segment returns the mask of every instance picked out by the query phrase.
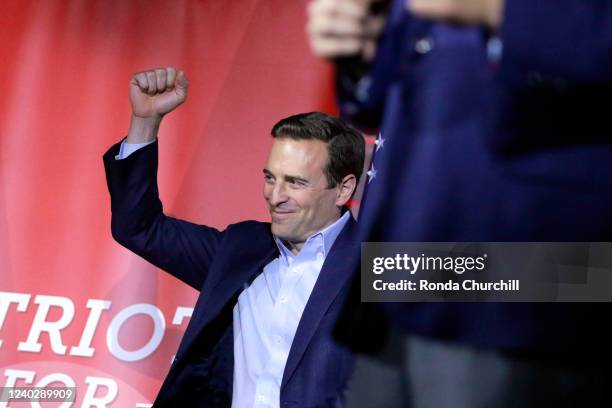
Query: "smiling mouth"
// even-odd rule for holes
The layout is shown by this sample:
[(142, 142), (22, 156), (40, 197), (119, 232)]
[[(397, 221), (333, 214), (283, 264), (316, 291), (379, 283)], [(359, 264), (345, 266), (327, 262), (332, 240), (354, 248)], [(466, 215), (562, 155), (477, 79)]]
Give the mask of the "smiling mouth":
[(294, 212), (292, 211), (284, 211), (270, 210), (270, 214), (273, 222), (277, 222), (282, 221), (290, 217)]

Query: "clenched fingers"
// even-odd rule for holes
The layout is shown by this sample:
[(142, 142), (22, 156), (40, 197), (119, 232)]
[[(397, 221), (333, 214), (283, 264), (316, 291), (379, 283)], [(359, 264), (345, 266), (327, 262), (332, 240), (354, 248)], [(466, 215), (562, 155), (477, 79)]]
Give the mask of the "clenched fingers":
[(177, 76), (176, 68), (171, 67), (165, 68), (157, 68), (152, 70), (136, 73), (132, 78), (131, 83), (138, 86), (141, 91), (150, 95), (161, 93), (174, 89)]

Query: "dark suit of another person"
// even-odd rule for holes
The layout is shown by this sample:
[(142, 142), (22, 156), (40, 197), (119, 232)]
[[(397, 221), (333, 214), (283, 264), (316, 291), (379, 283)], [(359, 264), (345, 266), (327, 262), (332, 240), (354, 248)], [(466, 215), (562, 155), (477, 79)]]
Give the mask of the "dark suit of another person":
[[(353, 84), (346, 75), (339, 78), (340, 107), (344, 117), (367, 128), (381, 128), (360, 213), (361, 236), (363, 241), (468, 242), (507, 241), (612, 241), (612, 1), (561, 0), (557, 1), (507, 0), (502, 27), (496, 39), (482, 28), (430, 22), (413, 17), (405, 9), (405, 0), (398, 0), (393, 3), (369, 78)], [(610, 377), (596, 371), (602, 360), (610, 361), (612, 337), (605, 328), (612, 312), (607, 304), (569, 304), (395, 303), (384, 305), (391, 324), (418, 339), (435, 339), (421, 355), (417, 349), (407, 359), (447, 354), (448, 360), (429, 360), (417, 376), (409, 377), (417, 393), (439, 380), (429, 394), (433, 398), (416, 406), (464, 406), (458, 401), (441, 403), (454, 395), (453, 389), (470, 387), (475, 394), (493, 398), (479, 405), (477, 397), (471, 406), (505, 406), (528, 400), (541, 406), (599, 406), (612, 400), (603, 379)], [(461, 358), (478, 360), (469, 350), (492, 351), (491, 355), (514, 356), (511, 364), (496, 371), (484, 361), (480, 370), (454, 371), (453, 364)], [(497, 374), (518, 380), (501, 395), (486, 384)], [(449, 357), (465, 351), (456, 361)], [(541, 371), (531, 377), (539, 363)], [(548, 377), (551, 383), (537, 382)]]

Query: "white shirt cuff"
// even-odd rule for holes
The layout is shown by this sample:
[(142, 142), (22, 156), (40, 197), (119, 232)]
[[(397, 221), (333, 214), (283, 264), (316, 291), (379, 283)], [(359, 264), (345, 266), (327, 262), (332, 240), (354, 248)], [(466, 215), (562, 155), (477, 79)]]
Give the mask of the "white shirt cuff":
[(140, 149), (156, 141), (156, 139), (148, 142), (140, 143), (127, 143), (125, 139), (121, 144), (119, 153), (115, 157), (116, 160), (121, 160), (127, 158), (131, 154)]

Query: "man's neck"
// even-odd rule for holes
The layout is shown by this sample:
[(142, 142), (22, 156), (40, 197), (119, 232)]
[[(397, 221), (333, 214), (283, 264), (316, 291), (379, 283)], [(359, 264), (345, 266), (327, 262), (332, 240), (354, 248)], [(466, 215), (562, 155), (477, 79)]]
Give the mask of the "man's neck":
[(285, 240), (282, 240), (283, 244), (287, 247), (293, 255), (298, 255), (308, 239), (309, 238), (324, 230), (339, 220), (343, 214), (343, 212), (323, 226), (317, 231), (309, 235), (309, 236), (306, 240), (299, 242), (293, 242)]

